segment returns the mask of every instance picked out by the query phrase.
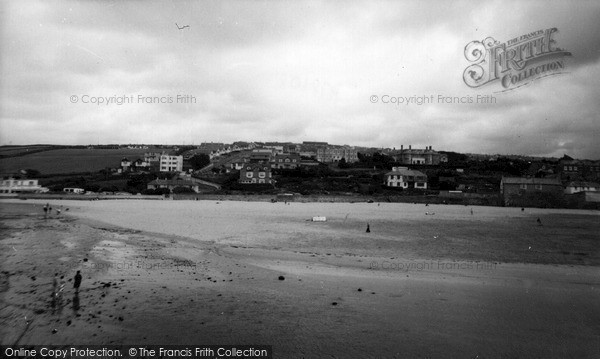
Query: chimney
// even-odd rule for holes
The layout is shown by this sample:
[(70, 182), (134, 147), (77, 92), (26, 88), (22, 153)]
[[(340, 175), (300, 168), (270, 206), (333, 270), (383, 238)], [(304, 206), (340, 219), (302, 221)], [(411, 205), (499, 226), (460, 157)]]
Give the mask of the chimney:
[(409, 151), (411, 149), (411, 145), (409, 145)]
[(401, 150), (403, 150), (403, 145), (401, 145)]

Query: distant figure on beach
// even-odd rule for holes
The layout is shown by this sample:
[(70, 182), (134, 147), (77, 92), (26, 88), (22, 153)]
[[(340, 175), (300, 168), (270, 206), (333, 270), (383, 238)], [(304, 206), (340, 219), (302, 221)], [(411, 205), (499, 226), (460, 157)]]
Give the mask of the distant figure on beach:
[(55, 211), (57, 212), (57, 216), (60, 215), (61, 211), (62, 210), (58, 209)]
[(470, 212), (472, 216), (473, 214), (473, 210), (471, 207)]
[(426, 202), (425, 206), (429, 206), (428, 202), (427, 204)]
[(74, 277), (74, 287), (77, 293), (79, 290), (79, 288), (81, 284), (82, 278), (80, 271), (78, 270), (75, 276)]
[(537, 221), (538, 225), (540, 225), (541, 227), (542, 223), (541, 220), (538, 216)]
[(522, 206), (521, 211), (524, 211), (524, 207), (523, 208)]
[(370, 226), (368, 222), (367, 225), (366, 233), (370, 233), (371, 231), (370, 230)]

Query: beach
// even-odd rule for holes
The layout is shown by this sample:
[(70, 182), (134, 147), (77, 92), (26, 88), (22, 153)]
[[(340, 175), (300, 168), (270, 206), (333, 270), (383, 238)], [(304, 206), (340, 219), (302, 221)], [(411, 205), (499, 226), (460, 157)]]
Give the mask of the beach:
[[(401, 358), (600, 357), (600, 215), (597, 211), (438, 205), (391, 203), (282, 203), (219, 201), (51, 201), (54, 212), (46, 219), (42, 210), (45, 200), (1, 200), (0, 209), (2, 234), (0, 298), (1, 344), (189, 344), (229, 344), (272, 345), (274, 358)], [(51, 304), (53, 273), (63, 275), (66, 283), (61, 306)], [(84, 274), (81, 289), (77, 294), (71, 280), (78, 269)], [(310, 221), (315, 216), (327, 217), (325, 222)]]

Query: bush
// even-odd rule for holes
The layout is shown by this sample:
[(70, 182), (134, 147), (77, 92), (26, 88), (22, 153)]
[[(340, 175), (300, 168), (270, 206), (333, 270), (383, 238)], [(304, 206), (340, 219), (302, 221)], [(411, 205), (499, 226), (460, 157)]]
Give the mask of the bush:
[(170, 194), (170, 190), (167, 188), (158, 188), (156, 189), (147, 189), (141, 192), (142, 194), (151, 195), (166, 195)]
[(172, 193), (177, 194), (191, 193), (195, 193), (195, 191), (188, 187), (184, 187), (180, 186), (173, 189)]

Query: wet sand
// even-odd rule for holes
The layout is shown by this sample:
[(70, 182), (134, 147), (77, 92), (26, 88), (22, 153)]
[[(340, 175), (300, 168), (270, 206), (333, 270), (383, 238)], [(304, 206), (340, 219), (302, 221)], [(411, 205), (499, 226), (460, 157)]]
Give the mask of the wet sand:
[[(54, 201), (53, 207), (63, 206), (62, 215), (44, 219), (41, 201), (0, 201), (1, 228), (0, 253), (2, 276), (0, 283), (1, 344), (272, 344), (275, 358), (353, 357), (480, 358), (515, 357), (600, 357), (600, 224), (598, 212), (480, 207), (391, 204), (302, 204), (227, 202)], [(62, 308), (51, 308), (52, 277), (56, 271), (70, 280), (78, 269), (83, 271), (83, 284), (77, 297), (71, 282), (67, 282)], [(318, 214), (329, 218), (323, 223), (305, 221)], [(372, 233), (364, 233), (368, 221)]]

